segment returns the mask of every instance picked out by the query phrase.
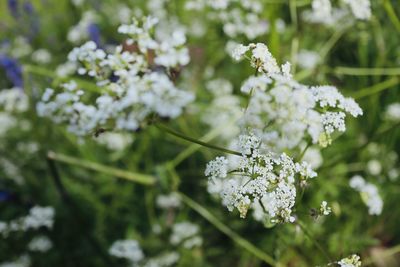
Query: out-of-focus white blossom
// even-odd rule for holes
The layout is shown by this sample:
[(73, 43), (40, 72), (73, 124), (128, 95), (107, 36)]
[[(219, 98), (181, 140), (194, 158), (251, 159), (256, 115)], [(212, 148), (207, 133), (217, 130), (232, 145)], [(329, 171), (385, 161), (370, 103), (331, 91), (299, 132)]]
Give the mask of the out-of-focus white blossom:
[(382, 211), (383, 207), (383, 202), (379, 194), (377, 187), (374, 185), (365, 181), (363, 177), (356, 175), (351, 178), (350, 183), (350, 187), (351, 187), (357, 191), (360, 192), (363, 202), (367, 205), (369, 214), (372, 215), (380, 215)]
[(51, 62), (52, 57), (49, 51), (45, 49), (39, 49), (35, 51), (34, 51), (31, 56), (33, 61), (40, 64), (46, 64)]
[(371, 5), (370, 0), (343, 0), (343, 2), (349, 5), (351, 10), (353, 14), (357, 19), (366, 20), (370, 19), (371, 15)]
[(188, 222), (181, 222), (173, 225), (172, 229), (172, 233), (170, 237), (170, 240), (171, 244), (176, 245), (182, 244), (183, 247), (189, 249), (202, 245), (202, 238), (198, 235), (199, 233), (199, 227), (195, 224)]
[(144, 254), (139, 244), (136, 240), (118, 240), (113, 243), (109, 250), (109, 254), (116, 257), (126, 259), (133, 263), (137, 263), (143, 260), (144, 258)]
[(36, 236), (28, 245), (28, 247), (30, 251), (41, 252), (46, 252), (52, 248), (52, 243), (50, 239), (48, 237), (44, 236)]
[(313, 51), (305, 50), (300, 50), (300, 51), (297, 56), (297, 60), (298, 64), (301, 68), (308, 69), (313, 69), (316, 67), (320, 60), (320, 56), (317, 52)]
[(231, 38), (235, 38), (244, 35), (248, 40), (252, 40), (268, 32), (269, 30), (269, 23), (263, 19), (262, 14), (263, 6), (261, 1), (240, 0), (219, 0), (215, 1), (203, 0), (191, 0), (186, 2), (185, 7), (188, 10), (204, 10), (209, 19), (222, 23), (222, 27), (225, 34)]
[(16, 260), (12, 262), (6, 262), (0, 263), (0, 267), (30, 267), (31, 265), (31, 260), (29, 256), (27, 255), (22, 255)]
[(367, 162), (367, 169), (370, 174), (375, 176), (381, 174), (382, 170), (382, 165), (378, 160), (374, 159)]
[(154, 257), (146, 261), (146, 263), (142, 266), (145, 267), (164, 267), (175, 266), (175, 265), (178, 261), (180, 257), (180, 255), (176, 252), (166, 252), (168, 253), (163, 253), (163, 254), (156, 257)]
[(387, 106), (385, 114), (385, 119), (387, 119), (389, 121), (399, 122), (400, 120), (400, 103), (393, 103)]
[(158, 195), (156, 201), (157, 206), (162, 209), (178, 208), (181, 206), (181, 202), (179, 197), (177, 194), (173, 193), (172, 193), (168, 195)]
[(29, 102), (28, 98), (24, 92), (18, 88), (13, 88), (11, 89), (6, 89), (0, 90), (0, 109), (2, 109), (7, 112), (11, 113), (14, 112), (19, 113), (27, 111), (29, 107)]
[(115, 151), (120, 151), (128, 147), (128, 146), (132, 144), (133, 140), (133, 139), (132, 135), (126, 133), (110, 132), (106, 132), (101, 134), (97, 137), (95, 137), (95, 141), (100, 144), (104, 145), (107, 149)]
[(54, 220), (54, 216), (55, 212), (53, 207), (47, 207), (35, 206), (30, 209), (29, 215), (15, 219), (7, 223), (5, 222), (2, 223), (0, 229), (0, 234), (3, 234), (5, 236), (12, 232), (34, 230), (36, 230), (42, 227), (45, 227), (49, 229), (53, 228)]

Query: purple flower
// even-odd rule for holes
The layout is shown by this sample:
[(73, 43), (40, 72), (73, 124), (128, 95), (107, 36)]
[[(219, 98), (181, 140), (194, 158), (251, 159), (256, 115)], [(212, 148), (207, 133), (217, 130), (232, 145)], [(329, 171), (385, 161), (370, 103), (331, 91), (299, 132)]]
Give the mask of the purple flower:
[(88, 26), (87, 30), (90, 38), (93, 42), (95, 42), (98, 47), (102, 46), (101, 45), (101, 40), (100, 30), (98, 26), (96, 24), (92, 23)]
[(13, 17), (17, 18), (19, 16), (18, 7), (18, 0), (8, 0), (8, 7)]
[(5, 70), (7, 78), (12, 82), (14, 87), (23, 88), (22, 68), (18, 61), (5, 55), (0, 55), (0, 68), (1, 66)]

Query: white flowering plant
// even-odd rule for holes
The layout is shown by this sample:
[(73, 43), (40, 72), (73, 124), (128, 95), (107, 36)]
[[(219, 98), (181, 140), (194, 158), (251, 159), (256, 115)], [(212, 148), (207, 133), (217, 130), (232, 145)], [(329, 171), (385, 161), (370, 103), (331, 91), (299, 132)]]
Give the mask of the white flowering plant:
[(0, 267), (59, 266), (136, 266), (140, 267), (203, 266), (399, 266), (399, 210), (400, 92), (398, 35), (400, 31), (400, 7), (395, 0), (302, 0), (175, 0), (122, 1), (64, 0), (56, 1), (8, 0), (0, 2), (0, 231)]

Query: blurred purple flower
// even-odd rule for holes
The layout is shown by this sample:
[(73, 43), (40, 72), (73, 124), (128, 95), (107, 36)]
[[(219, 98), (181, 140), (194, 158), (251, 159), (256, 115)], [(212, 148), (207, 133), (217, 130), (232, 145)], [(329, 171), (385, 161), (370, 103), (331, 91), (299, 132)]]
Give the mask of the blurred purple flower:
[(87, 30), (90, 38), (93, 42), (95, 42), (98, 47), (102, 46), (101, 45), (101, 40), (100, 30), (98, 26), (96, 24), (92, 23), (88, 26)]
[(18, 61), (5, 55), (0, 55), (0, 68), (1, 66), (5, 70), (7, 78), (12, 82), (14, 87), (23, 88), (22, 68)]
[(15, 18), (19, 16), (18, 7), (18, 0), (8, 0), (8, 7), (11, 13)]

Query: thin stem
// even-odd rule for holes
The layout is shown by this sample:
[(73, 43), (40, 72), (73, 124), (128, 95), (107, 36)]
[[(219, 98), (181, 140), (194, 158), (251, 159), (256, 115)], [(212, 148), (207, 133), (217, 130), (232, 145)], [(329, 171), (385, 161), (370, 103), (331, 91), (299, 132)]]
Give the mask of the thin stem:
[(400, 83), (400, 79), (397, 77), (393, 77), (391, 78), (380, 83), (379, 83), (367, 88), (365, 88), (356, 92), (352, 95), (353, 98), (358, 99), (373, 95), (381, 92), (382, 91), (389, 89), (399, 84)]
[(388, 14), (389, 18), (394, 26), (395, 26), (396, 30), (400, 33), (400, 20), (397, 16), (392, 5), (390, 0), (384, 0), (384, 2), (383, 4), (387, 14)]
[(215, 216), (202, 206), (184, 194), (182, 193), (178, 193), (182, 201), (187, 205), (198, 213), (204, 218), (212, 224), (219, 230), (225, 234), (235, 242), (239, 245), (258, 258), (271, 265), (275, 267), (276, 263), (275, 260), (270, 256), (242, 237), (228, 227), (222, 222), (218, 220)]
[[(181, 163), (182, 161), (194, 153), (200, 148), (202, 147), (202, 146), (196, 143), (191, 145), (184, 150), (180, 153), (172, 160), (170, 162), (171, 166), (174, 167)], [(204, 142), (208, 142), (215, 138), (216, 137), (223, 131), (232, 124), (235, 121), (231, 121), (225, 125), (221, 125), (221, 127), (216, 128), (212, 130), (208, 133), (199, 139), (200, 141)]]
[(174, 136), (187, 141), (206, 147), (226, 153), (235, 155), (240, 156), (242, 156), (243, 155), (239, 152), (231, 150), (214, 145), (204, 142), (201, 141), (194, 138), (190, 137), (171, 129), (164, 125), (160, 124), (155, 124), (156, 127)]
[(329, 52), (335, 45), (345, 32), (347, 30), (348, 26), (346, 25), (337, 29), (331, 37), (324, 45), (321, 49), (320, 52), (320, 62), (322, 62), (328, 54)]
[(114, 176), (146, 185), (150, 185), (154, 184), (156, 180), (154, 176), (136, 173), (126, 171), (119, 169), (88, 161), (82, 159), (60, 154), (51, 151), (47, 154), (48, 159), (65, 163), (78, 166), (106, 174)]
[(334, 67), (333, 71), (335, 74), (339, 74), (353, 76), (395, 76), (400, 75), (400, 68), (362, 68), (342, 67), (340, 66), (335, 68)]
[(303, 158), (308, 149), (311, 145), (311, 143), (307, 143), (307, 144), (302, 151), (299, 156), (298, 161), (300, 162)]
[(306, 228), (302, 223), (301, 221), (298, 221), (296, 224), (300, 227), (304, 234), (313, 242), (315, 246), (325, 257), (329, 262), (332, 262), (332, 260), (330, 256), (328, 254), (323, 248), (319, 242), (310, 234)]

